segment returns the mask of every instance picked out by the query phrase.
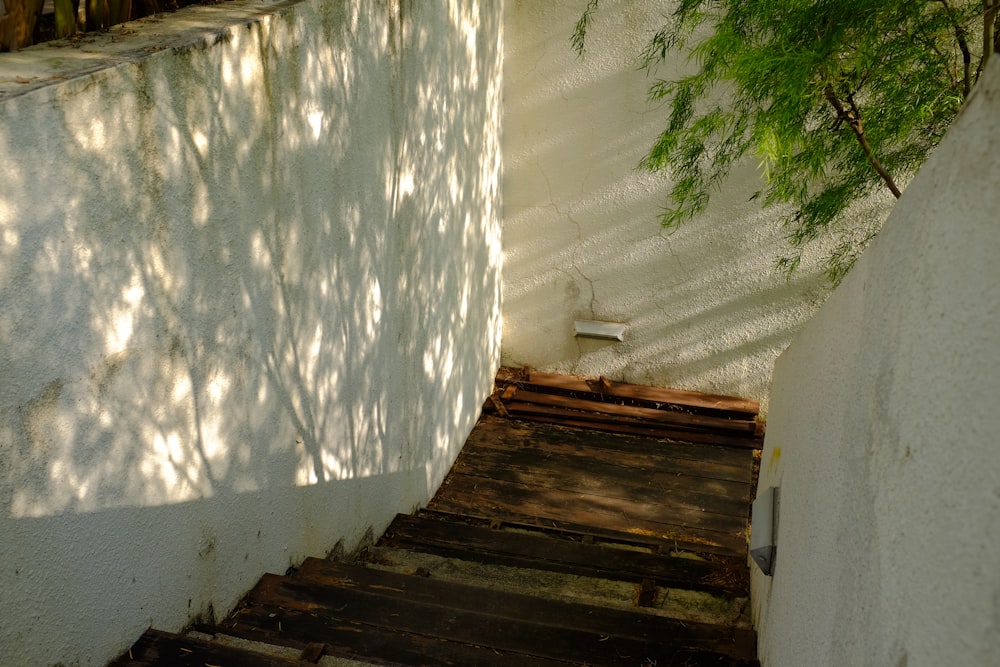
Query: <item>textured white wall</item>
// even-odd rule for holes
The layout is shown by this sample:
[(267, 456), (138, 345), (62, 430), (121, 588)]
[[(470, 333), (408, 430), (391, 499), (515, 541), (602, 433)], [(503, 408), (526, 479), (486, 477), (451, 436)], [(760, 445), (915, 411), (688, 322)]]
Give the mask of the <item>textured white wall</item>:
[(1000, 664), (1000, 425), (997, 398), (1000, 394), (1000, 218), (1000, 133), (1000, 58), (994, 58), (961, 116), (903, 196), (875, 243), (777, 362), (759, 488), (781, 485), (776, 571), (771, 579), (754, 571), (753, 590), (763, 664), (774, 667), (868, 665), (907, 667), (950, 665), (991, 666)]
[[(505, 11), (504, 144), (504, 363), (568, 372), (607, 376), (631, 381), (766, 398), (773, 361), (827, 293), (811, 254), (791, 283), (773, 269), (784, 249), (784, 232), (774, 211), (764, 214), (748, 197), (760, 186), (753, 164), (742, 167), (717, 195), (706, 214), (668, 235), (657, 220), (670, 186), (666, 180), (637, 171), (637, 165), (663, 127), (669, 110), (646, 103), (646, 92), (653, 79), (637, 69), (639, 52), (675, 4), (672, 0), (611, 0), (601, 3), (588, 37), (586, 58), (579, 60), (568, 40), (586, 2), (567, 0), (556, 2), (508, 2)], [(627, 322), (625, 343), (573, 339), (573, 320), (577, 318)], [(663, 69), (657, 75), (667, 79), (678, 73)]]
[(76, 48), (44, 46), (5, 56), (0, 69), (0, 412), (0, 665), (103, 664), (151, 625), (176, 630), (199, 614), (222, 614), (266, 571), (282, 572), (308, 554), (323, 554), (341, 540), (350, 549), (370, 525), (378, 533), (397, 511), (409, 511), (434, 491), (470, 430), (499, 360), (500, 231), (498, 218), (501, 9), (499, 1), (389, 2), (307, 0), (280, 4), (243, 2), (186, 10), (164, 21), (145, 21)]

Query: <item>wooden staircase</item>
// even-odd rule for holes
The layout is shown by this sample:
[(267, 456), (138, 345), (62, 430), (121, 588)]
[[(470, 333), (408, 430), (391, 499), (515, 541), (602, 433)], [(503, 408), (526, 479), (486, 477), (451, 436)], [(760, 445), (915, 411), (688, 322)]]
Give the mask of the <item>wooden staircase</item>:
[(194, 628), (180, 635), (151, 630), (112, 665), (282, 666), (328, 665), (583, 666), (756, 665), (756, 636), (749, 621), (747, 545), (748, 518), (762, 433), (754, 403), (737, 399), (501, 368), (495, 394), (437, 495), (416, 515), (399, 515), (378, 542), (347, 563), (311, 557), (287, 575), (266, 574), (229, 617), (215, 626)]

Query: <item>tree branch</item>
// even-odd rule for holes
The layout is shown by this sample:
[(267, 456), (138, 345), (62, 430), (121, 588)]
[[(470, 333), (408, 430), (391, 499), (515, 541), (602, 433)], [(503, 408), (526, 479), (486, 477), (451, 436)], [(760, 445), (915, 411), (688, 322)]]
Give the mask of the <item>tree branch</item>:
[(589, 0), (588, 4), (575, 26), (571, 39), (571, 43), (573, 48), (579, 57), (583, 57), (585, 48), (586, 34), (593, 16), (599, 5), (600, 0)]
[(1000, 0), (983, 0), (983, 7), (984, 11), (983, 20), (983, 50), (981, 60), (979, 64), (977, 74), (983, 70), (992, 52), (997, 49), (997, 45), (995, 31), (995, 25), (1000, 7)]
[(885, 183), (892, 194), (898, 199), (902, 195), (890, 174), (874, 154), (865, 134), (859, 112), (852, 98), (848, 98), (852, 109), (848, 110), (837, 96), (831, 84), (827, 84), (824, 90), (824, 95), (827, 100), (836, 111), (838, 118), (848, 123), (853, 131), (862, 149), (872, 166)]
[[(942, 5), (947, 16), (952, 25), (958, 45), (962, 54), (963, 64), (963, 99), (967, 98), (971, 92), (972, 82), (971, 65), (972, 59), (971, 52), (969, 48), (964, 27), (958, 22), (950, 5), (947, 0), (938, 0)], [(988, 3), (991, 0), (983, 0)]]

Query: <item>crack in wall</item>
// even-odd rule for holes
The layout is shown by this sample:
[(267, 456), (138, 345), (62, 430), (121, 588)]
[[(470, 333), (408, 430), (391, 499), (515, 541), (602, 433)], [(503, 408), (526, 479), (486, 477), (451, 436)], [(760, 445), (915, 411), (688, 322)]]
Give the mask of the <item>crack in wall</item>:
[[(575, 226), (577, 234), (576, 240), (578, 244), (583, 242), (583, 234), (581, 225), (573, 216), (568, 213), (560, 213)], [(556, 210), (559, 211), (558, 207), (553, 203), (554, 206), (556, 206)]]
[(546, 171), (539, 162), (533, 160), (532, 165), (540, 174), (544, 182), (547, 196), (545, 198), (547, 202), (543, 207), (546, 208), (550, 207), (554, 209), (558, 215), (564, 218), (570, 222), (575, 226), (577, 234), (576, 242), (582, 242), (583, 238), (582, 225), (571, 215), (572, 206), (565, 209), (561, 207), (554, 196), (550, 179)]
[(675, 232), (662, 229), (656, 235), (656, 237), (662, 239), (665, 244), (670, 255), (680, 269), (683, 276), (683, 280), (675, 285), (683, 284), (692, 280), (692, 274), (685, 266), (681, 259), (680, 255), (675, 250), (671, 242), (670, 237)]
[[(581, 224), (568, 210), (564, 211), (556, 201), (552, 191), (551, 183), (545, 169), (536, 162), (535, 166), (541, 174), (546, 186), (546, 190), (548, 197), (548, 203), (546, 207), (551, 206), (559, 216), (572, 224), (576, 231), (576, 244), (582, 244), (584, 239), (583, 228)], [(569, 271), (574, 271), (588, 285), (590, 292), (588, 307), (590, 314), (590, 319), (596, 319), (596, 291), (593, 279), (588, 276), (579, 266), (575, 257), (570, 264), (569, 270), (557, 266), (557, 270), (564, 274), (575, 283), (577, 281)]]
[(588, 306), (590, 313), (590, 319), (597, 319), (595, 305), (597, 301), (596, 298), (596, 292), (593, 280), (589, 277), (574, 263), (571, 268), (588, 284), (591, 295)]

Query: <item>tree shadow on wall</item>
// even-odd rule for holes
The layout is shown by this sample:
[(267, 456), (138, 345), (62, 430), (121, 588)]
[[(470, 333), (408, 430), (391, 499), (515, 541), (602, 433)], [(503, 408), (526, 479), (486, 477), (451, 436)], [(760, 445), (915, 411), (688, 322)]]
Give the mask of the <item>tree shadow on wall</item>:
[[(126, 635), (159, 619), (168, 624), (235, 602), (242, 589), (215, 576), (238, 560), (244, 590), (263, 569), (284, 566), (306, 554), (282, 548), (290, 542), (329, 549), (342, 534), (351, 537), (426, 498), (444, 476), (490, 385), (498, 352), (500, 233), (496, 207), (499, 169), (499, 15), (489, 7), (343, 2), (289, 7), (262, 22), (236, 26), (213, 45), (203, 43), (101, 73), (96, 86), (74, 86), (76, 102), (39, 109), (34, 95), (8, 100), (0, 136), (7, 155), (20, 157), (0, 195), (4, 215), (0, 283), (0, 358), (7, 384), (0, 398), (0, 523), (13, 540), (0, 579), (16, 583), (29, 570), (45, 576), (0, 596), (15, 613), (43, 616), (75, 569), (67, 559), (68, 534), (89, 578), (115, 585), (132, 581), (99, 624), (132, 623)], [(148, 570), (163, 551), (188, 555), (196, 582), (158, 608), (144, 610), (144, 601), (183, 577), (183, 560), (154, 577)], [(92, 595), (65, 607), (66, 618), (108, 605), (104, 597)], [(67, 652), (75, 639), (47, 617), (32, 632), (66, 635)]]

